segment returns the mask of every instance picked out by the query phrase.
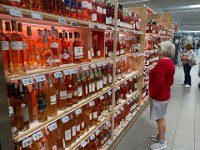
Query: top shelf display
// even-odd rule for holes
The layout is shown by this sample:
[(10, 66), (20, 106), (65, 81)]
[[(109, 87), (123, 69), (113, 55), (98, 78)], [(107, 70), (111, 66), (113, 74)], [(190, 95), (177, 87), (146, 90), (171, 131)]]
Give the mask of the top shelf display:
[[(79, 26), (87, 27), (95, 29), (95, 28), (99, 29), (108, 30), (115, 30), (114, 25), (114, 1), (100, 1), (96, 2), (82, 1), (71, 1), (70, 5), (67, 0), (64, 4), (62, 0), (56, 0), (57, 4), (53, 5), (54, 7), (47, 1), (43, 2), (39, 0), (39, 3), (35, 4), (35, 2), (24, 4), (22, 0), (21, 3), (15, 2), (9, 0), (5, 2), (0, 1), (0, 10), (1, 14), (11, 15), (13, 17), (25, 17), (34, 19), (38, 23), (39, 20), (48, 21), (52, 21), (60, 23), (62, 25), (74, 27)], [(140, 29), (141, 20), (139, 16), (135, 14), (130, 12), (125, 8), (121, 5), (119, 5), (118, 13), (119, 19), (117, 20), (118, 26), (117, 30), (121, 32), (127, 32), (137, 34), (143, 34)]]

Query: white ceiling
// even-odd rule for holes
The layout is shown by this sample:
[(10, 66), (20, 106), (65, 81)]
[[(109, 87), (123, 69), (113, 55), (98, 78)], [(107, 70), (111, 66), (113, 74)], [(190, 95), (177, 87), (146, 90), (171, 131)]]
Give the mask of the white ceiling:
[[(183, 30), (196, 30), (200, 31), (200, 0), (119, 0), (119, 2), (123, 4), (125, 7), (142, 6), (147, 5), (158, 13), (163, 12), (171, 12), (175, 13), (178, 18), (182, 24)], [(189, 8), (190, 5), (199, 5), (199, 7), (197, 8)]]

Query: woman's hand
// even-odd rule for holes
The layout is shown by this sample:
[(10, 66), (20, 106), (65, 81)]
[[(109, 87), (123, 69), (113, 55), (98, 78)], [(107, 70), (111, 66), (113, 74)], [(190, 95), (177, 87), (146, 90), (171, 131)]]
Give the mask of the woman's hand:
[(189, 61), (189, 58), (186, 56), (182, 56), (181, 59), (181, 61)]

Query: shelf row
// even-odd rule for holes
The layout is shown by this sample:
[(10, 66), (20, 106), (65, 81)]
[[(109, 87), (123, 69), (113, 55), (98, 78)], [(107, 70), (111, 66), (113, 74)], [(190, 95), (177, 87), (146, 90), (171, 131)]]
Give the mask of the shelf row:
[[(9, 15), (12, 17), (17, 17), (19, 18), (26, 17), (31, 19), (30, 22), (39, 24), (40, 22), (45, 21), (53, 21), (63, 26), (75, 27), (80, 26), (89, 28), (93, 29), (110, 30), (115, 30), (114, 26), (106, 25), (92, 22), (81, 20), (65, 17), (52, 14), (45, 13), (43, 12), (39, 12), (31, 10), (19, 8), (14, 7), (6, 5), (0, 4), (0, 10), (1, 14)], [(118, 26), (117, 31), (124, 32), (128, 33), (127, 32), (136, 34), (141, 35), (143, 34), (143, 32), (129, 29), (121, 27), (119, 27)], [(4, 15), (5, 19), (8, 19), (8, 17)]]
[(161, 38), (171, 39), (173, 37), (169, 36), (165, 36), (157, 34), (150, 33), (146, 33), (146, 36), (151, 36)]

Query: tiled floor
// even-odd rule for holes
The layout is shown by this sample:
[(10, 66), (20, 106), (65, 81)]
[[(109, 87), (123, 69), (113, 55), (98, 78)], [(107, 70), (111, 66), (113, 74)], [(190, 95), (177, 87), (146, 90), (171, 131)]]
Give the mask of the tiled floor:
[[(166, 138), (169, 147), (165, 150), (200, 150), (200, 89), (197, 88), (197, 85), (200, 81), (199, 77), (197, 75), (198, 66), (193, 67), (191, 72), (192, 76), (192, 88), (186, 88), (178, 84), (183, 80), (183, 71), (182, 67), (177, 67), (176, 69), (175, 82), (172, 89), (172, 95), (169, 106), (167, 111), (166, 122), (167, 125)], [(149, 120), (149, 105), (147, 108), (128, 131), (124, 137), (117, 146), (114, 150), (149, 150), (149, 146), (153, 143), (149, 140), (148, 136), (156, 133), (156, 123)]]

